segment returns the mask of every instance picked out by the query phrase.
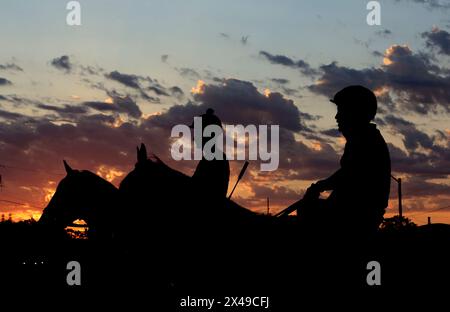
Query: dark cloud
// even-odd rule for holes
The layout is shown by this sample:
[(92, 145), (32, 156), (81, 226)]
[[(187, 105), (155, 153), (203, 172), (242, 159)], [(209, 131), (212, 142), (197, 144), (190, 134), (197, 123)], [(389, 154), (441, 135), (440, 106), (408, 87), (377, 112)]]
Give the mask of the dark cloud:
[(150, 96), (142, 90), (141, 89), (139, 93), (141, 97), (142, 99), (143, 97), (143, 99), (155, 104), (157, 104), (161, 103), (160, 99), (157, 97)]
[(193, 80), (197, 80), (201, 78), (200, 74), (195, 70), (191, 68), (186, 68), (186, 67), (184, 68), (176, 68), (176, 69), (181, 76), (185, 78), (188, 78)]
[[(449, 194), (450, 186), (427, 180), (434, 179), (447, 179), (450, 174), (450, 144), (449, 135), (439, 130), (436, 135), (430, 135), (418, 129), (415, 124), (400, 117), (391, 115), (386, 115), (384, 119), (385, 124), (391, 127), (395, 133), (401, 136), (406, 152), (392, 144), (388, 143), (391, 157), (392, 166), (392, 170), (400, 175), (407, 175), (406, 182), (403, 187), (406, 197), (430, 196), (435, 195)], [(438, 140), (444, 143), (438, 145)]]
[(286, 95), (289, 96), (298, 96), (299, 92), (299, 90), (285, 87), (281, 87), (281, 92)]
[(330, 144), (323, 142), (317, 142), (319, 148), (313, 148), (295, 138), (294, 132), (283, 129), (280, 132), (280, 156), (280, 165), (279, 170), (285, 175), (283, 179), (300, 180), (313, 180), (325, 178), (339, 168), (339, 156), (335, 150)]
[[(273, 78), (269, 81), (275, 84), (275, 90), (277, 90), (284, 94), (288, 96), (295, 96), (299, 97), (299, 90), (297, 89), (290, 88), (287, 86), (290, 82), (290, 80), (283, 78)], [(264, 83), (261, 81), (254, 81), (257, 83)]]
[[(446, 184), (429, 181), (425, 178), (420, 176), (412, 176), (403, 181), (402, 188), (404, 191), (404, 196), (407, 198), (425, 196), (437, 196), (445, 194), (450, 194), (450, 185)], [(396, 196), (395, 192), (393, 195)]]
[(280, 78), (272, 78), (271, 81), (281, 85), (284, 85), (289, 83), (289, 80), (288, 79)]
[(87, 108), (82, 106), (70, 105), (66, 104), (61, 107), (59, 106), (50, 105), (42, 104), (37, 104), (36, 107), (40, 109), (57, 112), (57, 113), (62, 114), (84, 114), (88, 112)]
[[(293, 102), (276, 92), (267, 95), (261, 94), (252, 83), (234, 79), (226, 79), (214, 84), (206, 84), (193, 95), (195, 102), (189, 102), (183, 105), (174, 105), (159, 114), (126, 122), (118, 122), (117, 113), (123, 113), (136, 118), (142, 117), (142, 113), (131, 96), (121, 96), (117, 93), (107, 92), (113, 100), (112, 104), (94, 101), (85, 102), (78, 106), (58, 106), (41, 104), (38, 108), (59, 113), (74, 113), (70, 118), (70, 123), (55, 124), (46, 117), (33, 116), (26, 122), (22, 122), (23, 116), (19, 114), (0, 111), (0, 117), (7, 118), (10, 122), (0, 123), (0, 158), (5, 163), (31, 168), (42, 169), (43, 173), (32, 175), (16, 172), (8, 175), (9, 187), (21, 191), (20, 186), (26, 181), (26, 186), (32, 186), (42, 190), (51, 178), (53, 182), (61, 177), (49, 177), (48, 171), (63, 171), (61, 159), (66, 158), (74, 168), (96, 170), (101, 166), (109, 166), (124, 172), (131, 171), (135, 162), (135, 145), (145, 142), (150, 153), (155, 153), (172, 166), (188, 174), (192, 173), (196, 165), (195, 161), (174, 162), (170, 156), (170, 129), (177, 124), (190, 124), (194, 116), (204, 113), (207, 108), (213, 108), (224, 123), (235, 124), (280, 124), (280, 165), (277, 171), (269, 173), (260, 172), (256, 162), (252, 162), (252, 167), (245, 179), (254, 195), (249, 199), (237, 197), (241, 203), (249, 207), (260, 205), (259, 200), (270, 196), (272, 204), (286, 205), (300, 198), (302, 191), (274, 184), (279, 181), (313, 180), (326, 177), (339, 167), (339, 156), (331, 144), (323, 141), (317, 142), (314, 148), (298, 138), (297, 134), (313, 133), (303, 122), (317, 120), (318, 117), (301, 111)], [(395, 170), (410, 170), (405, 172), (424, 175), (434, 173), (444, 174), (450, 170), (450, 148), (436, 145), (435, 138), (429, 136), (431, 143), (424, 137), (414, 133), (414, 127), (407, 121), (392, 115), (386, 122), (404, 135), (411, 150), (406, 152), (390, 144), (391, 154)], [(237, 174), (240, 169), (239, 162), (231, 162), (232, 173)], [(173, 96), (176, 92), (183, 94), (179, 86), (166, 89)], [(431, 156), (424, 154), (419, 150), (426, 145), (431, 151)], [(337, 133), (326, 129), (322, 134), (332, 136)], [(93, 110), (111, 114), (99, 114), (89, 115)], [(28, 198), (29, 195), (20, 193), (20, 198)], [(434, 190), (438, 194), (438, 186), (430, 185)], [(83, 108), (77, 113), (73, 111), (77, 107)], [(442, 132), (439, 137), (444, 138), (446, 134)], [(414, 140), (420, 142), (414, 146)], [(92, 109), (85, 112), (85, 108)]]
[(51, 61), (51, 65), (60, 70), (62, 70), (66, 72), (70, 72), (72, 70), (73, 66), (73, 65), (70, 61), (69, 56), (65, 55), (63, 55), (63, 56), (55, 58)]
[(384, 30), (379, 30), (375, 32), (375, 34), (381, 37), (384, 37), (385, 38), (391, 35), (392, 35), (392, 31), (388, 29), (382, 29)]
[[(450, 76), (443, 74), (443, 69), (431, 63), (429, 58), (426, 54), (420, 53), (415, 54), (406, 46), (395, 45), (389, 48), (385, 55), (385, 65), (382, 67), (385, 74), (385, 85), (396, 93), (397, 97), (397, 101), (401, 102), (403, 108), (412, 111), (423, 114), (430, 112), (437, 112), (438, 107), (450, 112)], [(382, 87), (382, 76), (379, 82)]]
[(133, 99), (129, 96), (122, 97), (117, 95), (110, 95), (112, 99), (112, 103), (93, 101), (84, 102), (83, 105), (99, 111), (106, 112), (120, 113), (124, 113), (130, 116), (130, 117), (137, 118), (141, 117), (142, 113), (139, 107)]
[(0, 76), (0, 86), (11, 85), (12, 83), (11, 81), (5, 78), (1, 78)]
[(428, 149), (432, 148), (434, 144), (433, 139), (423, 132), (417, 129), (413, 123), (406, 120), (402, 118), (391, 115), (384, 116), (384, 121), (388, 124), (394, 127), (398, 133), (400, 133), (404, 137), (403, 141), (406, 149), (410, 151), (414, 151), (420, 147)]
[(435, 28), (431, 31), (422, 33), (422, 37), (426, 39), (426, 45), (429, 47), (436, 48), (441, 54), (450, 55), (450, 33), (444, 30), (441, 30), (437, 28)]
[(31, 106), (34, 106), (40, 103), (39, 101), (14, 94), (11, 94), (7, 95), (2, 95), (1, 98), (2, 100), (7, 101), (12, 104), (15, 108)]
[[(160, 98), (148, 95), (146, 91), (150, 91), (154, 92), (157, 96), (168, 96), (170, 95), (164, 86), (158, 83), (158, 81), (149, 77), (145, 77), (133, 74), (127, 74), (121, 73), (117, 71), (113, 71), (104, 75), (107, 78), (118, 82), (123, 85), (131, 88), (137, 91), (138, 95), (143, 99), (150, 102), (155, 103), (160, 103)], [(99, 88), (105, 87), (100, 84)]]
[(313, 76), (317, 74), (316, 70), (315, 70), (306, 62), (302, 60), (295, 61), (292, 59), (286, 56), (282, 55), (273, 55), (265, 51), (260, 51), (259, 54), (264, 57), (270, 62), (273, 64), (276, 64), (285, 66), (293, 68), (297, 68), (301, 71), (300, 72), (307, 76)]
[(371, 54), (376, 57), (382, 57), (385, 55), (379, 51), (372, 51), (372, 53)]
[[(373, 90), (380, 90), (384, 88), (396, 96), (395, 99), (396, 103), (401, 104), (401, 109), (406, 111), (424, 114), (431, 112), (436, 113), (440, 108), (450, 113), (450, 76), (445, 75), (445, 70), (432, 63), (428, 55), (421, 53), (414, 54), (407, 46), (394, 45), (389, 48), (384, 55), (384, 64), (377, 68), (373, 67), (360, 69), (355, 69), (343, 66), (339, 66), (337, 62), (333, 62), (327, 65), (322, 65), (319, 70), (323, 73), (316, 84), (309, 86), (309, 90), (315, 93), (330, 97), (334, 95), (337, 91), (348, 85), (363, 85)], [(385, 97), (388, 100), (392, 101), (391, 97)]]
[(329, 98), (330, 98), (338, 91), (344, 87), (350, 85), (355, 85), (357, 84), (364, 85), (371, 89), (375, 89), (384, 83), (383, 78), (384, 72), (380, 69), (371, 68), (365, 69), (354, 69), (343, 66), (339, 66), (337, 62), (333, 62), (327, 65), (322, 65), (320, 68), (322, 75), (319, 79), (319, 83), (309, 86), (309, 89), (315, 93), (321, 94)]
[(172, 96), (176, 97), (178, 99), (182, 99), (184, 97), (184, 93), (182, 89), (181, 88), (177, 86), (172, 86), (174, 87), (169, 88), (169, 92), (170, 92)]
[(19, 71), (23, 71), (23, 69), (19, 66), (13, 63), (8, 63), (6, 64), (0, 64), (0, 70), (10, 70)]
[[(15, 197), (38, 207), (45, 206), (45, 190), (55, 187), (56, 183), (63, 177), (62, 159), (67, 159), (74, 168), (91, 170), (96, 173), (99, 168), (105, 168), (107, 173), (110, 168), (118, 172), (128, 173), (132, 169), (136, 161), (135, 146), (141, 142), (146, 142), (150, 152), (155, 153), (173, 165), (168, 154), (170, 141), (170, 132), (154, 126), (144, 120), (141, 124), (120, 121), (118, 116), (100, 114), (92, 115), (78, 114), (68, 123), (55, 123), (45, 117), (33, 116), (26, 119), (19, 114), (0, 111), (0, 117), (7, 117), (11, 121), (0, 123), (0, 156), (2, 163), (15, 167), (33, 169), (33, 174), (28, 171), (7, 169), (2, 171), (3, 181), (13, 193)], [(175, 167), (179, 168), (185, 166), (194, 167), (196, 163), (187, 161), (181, 165), (175, 162)], [(116, 178), (115, 183), (119, 182), (123, 176)], [(60, 171), (61, 175), (53, 174)]]
[(167, 54), (163, 54), (165, 55), (161, 55), (161, 61), (164, 63), (166, 63), (169, 57), (169, 55)]
[(202, 104), (201, 111), (206, 111), (206, 108), (211, 107), (227, 122), (243, 124), (277, 124), (287, 129), (294, 131), (299, 131), (308, 128), (301, 123), (299, 109), (294, 104), (292, 100), (284, 98), (282, 94), (274, 92), (266, 96), (260, 93), (252, 83), (245, 81), (234, 79), (227, 79), (222, 85), (205, 85), (201, 93), (194, 94), (194, 99)]
[(24, 115), (17, 113), (11, 112), (1, 109), (0, 110), (0, 118), (11, 120), (15, 120), (20, 119), (25, 117)]
[(128, 87), (135, 89), (141, 89), (139, 82), (140, 77), (136, 75), (130, 74), (124, 74), (117, 71), (113, 71), (105, 75), (105, 77), (112, 80), (116, 81)]
[(342, 136), (338, 129), (336, 129), (332, 128), (334, 129), (329, 129), (321, 131), (322, 134), (332, 137), (337, 138)]
[(447, 175), (450, 175), (450, 145), (449, 134), (438, 131), (436, 135), (430, 135), (420, 130), (411, 122), (397, 116), (388, 115), (384, 119), (385, 123), (391, 127), (395, 133), (401, 136), (406, 152), (398, 147), (388, 143), (391, 156), (392, 166), (393, 170), (404, 174), (419, 175), (423, 177), (446, 178)]
[[(320, 141), (320, 148), (314, 149), (295, 138), (295, 133), (307, 134), (312, 132), (303, 122), (310, 120), (317, 120), (318, 116), (314, 116), (300, 111), (291, 100), (285, 98), (279, 93), (272, 93), (267, 96), (260, 93), (252, 83), (234, 79), (228, 79), (217, 85), (208, 84), (203, 87), (198, 94), (194, 94), (195, 103), (191, 102), (184, 105), (174, 105), (161, 115), (154, 116), (147, 121), (152, 127), (169, 128), (176, 124), (191, 124), (193, 116), (197, 116), (204, 113), (207, 108), (213, 108), (224, 124), (260, 125), (269, 124), (278, 124), (280, 128), (280, 165), (277, 171), (270, 173), (270, 180), (274, 182), (289, 179), (313, 179), (322, 178), (329, 174), (338, 167), (338, 155), (331, 145)], [(266, 175), (255, 169), (254, 175)], [(249, 200), (242, 203), (252, 204)]]
[(272, 63), (291, 67), (296, 67), (296, 62), (295, 62), (290, 58), (286, 56), (282, 55), (273, 55), (265, 51), (260, 51), (260, 55), (264, 56), (264, 57)]
[[(207, 108), (213, 108), (224, 124), (260, 125), (271, 124), (276, 124), (280, 125), (279, 148), (279, 166), (277, 170), (269, 173), (260, 171), (260, 161), (252, 161), (245, 182), (255, 195), (250, 198), (236, 197), (239, 203), (248, 207), (261, 206), (261, 200), (270, 195), (272, 204), (277, 205), (286, 205), (299, 198), (301, 194), (289, 187), (273, 186), (278, 182), (289, 180), (312, 180), (326, 177), (339, 167), (339, 157), (331, 145), (325, 142), (316, 142), (315, 149), (296, 137), (296, 133), (307, 134), (312, 133), (303, 121), (317, 120), (318, 116), (314, 116), (300, 111), (291, 100), (276, 92), (267, 95), (261, 94), (251, 82), (232, 79), (225, 79), (216, 84), (206, 84), (193, 95), (195, 102), (189, 102), (183, 105), (173, 105), (167, 111), (149, 118), (144, 122), (146, 126), (152, 129), (156, 128), (167, 133), (174, 125), (181, 124), (190, 125), (194, 117), (204, 113)], [(193, 164), (188, 162), (180, 162), (175, 165), (187, 171), (194, 169)], [(230, 162), (232, 173), (237, 174), (242, 166), (235, 162)], [(266, 182), (272, 190), (263, 186)]]
[(88, 65), (87, 66), (81, 65), (79, 66), (80, 70), (80, 73), (83, 75), (101, 75), (104, 71), (104, 69), (100, 67), (96, 66), (92, 66)]
[(156, 95), (161, 96), (169, 96), (169, 95), (165, 89), (162, 86), (158, 85), (154, 85), (146, 88), (146, 90), (154, 92)]

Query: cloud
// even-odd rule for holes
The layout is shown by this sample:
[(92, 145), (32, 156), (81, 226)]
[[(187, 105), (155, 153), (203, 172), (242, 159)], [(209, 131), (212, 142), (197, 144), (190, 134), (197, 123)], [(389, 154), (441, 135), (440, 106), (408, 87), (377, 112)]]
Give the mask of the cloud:
[[(450, 76), (446, 75), (446, 70), (432, 63), (429, 56), (423, 53), (413, 53), (408, 46), (400, 45), (394, 45), (385, 50), (383, 64), (378, 67), (355, 69), (340, 65), (336, 62), (320, 66), (321, 75), (315, 84), (308, 86), (309, 90), (315, 93), (330, 97), (345, 86), (358, 84), (363, 85), (377, 92), (383, 90), (394, 96), (395, 101), (403, 111), (414, 112), (421, 114), (436, 113), (442, 108), (445, 112), (450, 112)], [(384, 99), (391, 99), (388, 95)], [(390, 109), (395, 108), (391, 105)]]
[[(314, 122), (318, 117), (303, 112), (294, 102), (278, 92), (260, 92), (251, 82), (234, 79), (225, 79), (213, 84), (204, 83), (193, 95), (194, 101), (172, 106), (168, 109), (157, 114), (143, 117), (141, 111), (131, 96), (123, 96), (113, 92), (106, 92), (110, 98), (107, 102), (89, 101), (76, 105), (58, 105), (34, 104), (35, 107), (60, 114), (73, 113), (67, 116), (67, 123), (55, 124), (49, 115), (26, 117), (20, 114), (0, 111), (0, 117), (7, 118), (8, 122), (0, 123), (0, 159), (9, 165), (35, 169), (42, 172), (34, 174), (15, 172), (8, 172), (8, 185), (10, 189), (16, 189), (18, 198), (30, 198), (19, 186), (31, 186), (40, 190), (51, 181), (57, 181), (62, 177), (49, 175), (50, 171), (64, 172), (60, 160), (66, 158), (74, 168), (96, 170), (102, 166), (129, 173), (135, 162), (135, 145), (145, 142), (150, 153), (155, 153), (172, 166), (188, 174), (192, 173), (196, 165), (195, 161), (174, 162), (170, 156), (170, 129), (177, 124), (190, 124), (194, 116), (204, 113), (207, 108), (213, 108), (225, 124), (280, 124), (280, 165), (278, 170), (269, 174), (260, 172), (256, 161), (252, 163), (245, 177), (251, 195), (247, 197), (236, 195), (239, 202), (251, 208), (264, 205), (265, 197), (270, 196), (272, 205), (285, 206), (300, 198), (303, 191), (283, 184), (287, 181), (295, 183), (301, 181), (305, 186), (308, 181), (326, 177), (339, 167), (339, 156), (333, 146), (319, 138), (304, 140), (298, 135), (315, 134), (304, 122)], [(435, 173), (444, 174), (450, 170), (450, 155), (448, 147), (438, 146), (436, 142), (438, 136), (426, 138), (414, 132), (420, 131), (409, 122), (396, 116), (391, 116), (385, 122), (406, 138), (409, 151), (390, 146), (394, 170), (407, 170), (408, 174), (415, 172), (422, 178), (427, 174)], [(44, 205), (43, 194), (36, 192), (30, 200), (40, 206)], [(240, 169), (240, 163), (231, 161), (232, 173), (237, 174)], [(165, 89), (172, 95), (183, 90), (176, 87)], [(323, 135), (337, 135), (336, 130), (324, 130)], [(423, 153), (423, 146), (428, 146), (432, 156)], [(121, 120), (120, 114), (126, 114), (134, 119)], [(437, 194), (438, 187), (430, 185)], [(98, 114), (89, 114), (95, 111), (102, 112)], [(414, 146), (414, 140), (419, 142)]]
[(227, 79), (221, 84), (207, 84), (197, 93), (193, 94), (195, 100), (201, 103), (203, 112), (210, 107), (214, 109), (222, 118), (226, 122), (244, 124), (277, 124), (287, 129), (294, 131), (298, 131), (308, 129), (300, 120), (300, 113), (297, 107), (292, 100), (284, 98), (282, 94), (276, 92), (265, 95), (259, 92), (255, 86), (250, 82), (234, 79)]
[(69, 56), (65, 55), (62, 55), (64, 56), (54, 58), (51, 62), (51, 65), (60, 70), (64, 71), (68, 73), (69, 72), (73, 69), (73, 65), (70, 61)]
[(12, 82), (9, 80), (5, 78), (1, 78), (0, 76), (0, 86), (11, 85), (12, 85)]
[(155, 85), (153, 85), (146, 88), (146, 90), (154, 92), (156, 95), (161, 96), (169, 96), (169, 94), (161, 85), (157, 84)]
[(387, 115), (383, 119), (386, 125), (390, 127), (394, 131), (395, 135), (401, 135), (405, 150), (388, 143), (391, 156), (392, 166), (393, 170), (406, 174), (415, 175), (419, 175), (423, 177), (446, 178), (447, 175), (450, 175), (450, 135), (439, 130), (435, 135), (430, 135), (418, 129), (416, 125), (408, 121), (401, 117), (391, 115)]
[[(245, 178), (245, 186), (251, 194), (250, 196), (240, 196), (238, 191), (235, 198), (241, 204), (250, 208), (259, 207), (265, 205), (265, 197), (270, 196), (273, 207), (285, 206), (300, 198), (301, 193), (289, 186), (282, 186), (287, 181), (297, 181), (312, 180), (326, 177), (339, 167), (339, 155), (329, 143), (317, 141), (313, 146), (299, 138), (298, 134), (308, 135), (314, 133), (305, 125), (305, 121), (316, 121), (318, 117), (300, 111), (293, 101), (285, 98), (282, 94), (276, 92), (268, 93), (260, 92), (251, 82), (234, 79), (225, 79), (213, 84), (205, 83), (198, 84), (193, 95), (194, 101), (181, 105), (173, 105), (166, 111), (151, 116), (144, 121), (141, 127), (160, 130), (161, 138), (167, 138), (173, 126), (179, 124), (191, 125), (193, 117), (205, 113), (207, 108), (212, 108), (224, 124), (260, 125), (271, 124), (279, 124), (280, 128), (279, 147), (280, 162), (277, 170), (269, 173), (259, 171), (260, 161), (252, 161)], [(171, 163), (177, 168), (187, 172), (193, 172), (196, 163), (185, 161)], [(242, 166), (239, 162), (231, 161), (230, 165), (232, 174), (237, 174)], [(151, 150), (152, 146), (146, 145)]]
[(288, 79), (280, 78), (272, 78), (271, 81), (281, 85), (284, 85), (289, 83), (289, 80)]
[(408, 192), (403, 195), (407, 198), (425, 196), (439, 196), (445, 194), (450, 194), (450, 185), (441, 183), (432, 182), (427, 179), (420, 176), (412, 176), (402, 181), (402, 188)]
[(336, 138), (341, 137), (342, 137), (342, 136), (338, 129), (336, 129), (332, 128), (334, 129), (329, 129), (321, 131), (322, 134), (332, 137)]
[(141, 80), (142, 78), (136, 75), (130, 74), (124, 74), (117, 71), (113, 71), (105, 75), (105, 77), (112, 80), (116, 81), (128, 87), (135, 89), (141, 89), (139, 82), (140, 78)]
[(373, 90), (383, 83), (384, 75), (383, 71), (380, 69), (371, 68), (358, 70), (343, 66), (339, 66), (337, 62), (333, 62), (329, 64), (320, 66), (320, 68), (322, 75), (315, 84), (309, 86), (309, 90), (327, 97), (331, 98), (334, 94), (345, 86), (359, 84), (364, 85)]
[(0, 64), (0, 70), (10, 70), (19, 71), (23, 71), (23, 69), (19, 66), (13, 63), (7, 63), (5, 64)]
[(424, 32), (422, 33), (422, 37), (426, 39), (426, 43), (427, 47), (436, 48), (440, 54), (450, 55), (450, 33), (444, 30), (440, 30), (439, 28), (433, 28), (432, 31), (428, 32)]
[(273, 55), (265, 51), (260, 51), (259, 53), (272, 63), (291, 67), (296, 67), (296, 62), (295, 62), (290, 58), (286, 56), (282, 55)]
[(383, 57), (384, 55), (382, 52), (378, 51), (372, 51), (372, 52), (371, 54), (376, 57)]
[(375, 32), (376, 35), (384, 38), (388, 37), (388, 36), (392, 35), (392, 31), (388, 29), (382, 29), (384, 30), (379, 30)]
[(315, 70), (306, 62), (302, 60), (295, 61), (292, 59), (286, 56), (282, 55), (273, 55), (268, 52), (264, 51), (260, 51), (259, 54), (267, 59), (270, 63), (275, 64), (281, 65), (293, 68), (298, 68), (302, 74), (306, 75), (307, 76), (313, 76), (317, 74), (316, 70)]
[(421, 147), (428, 149), (433, 147), (434, 144), (432, 139), (427, 134), (423, 132), (418, 130), (414, 124), (402, 118), (392, 115), (388, 115), (384, 117), (384, 121), (388, 124), (394, 127), (396, 131), (404, 137), (403, 141), (406, 149), (410, 151), (414, 151)]
[(184, 97), (184, 93), (182, 89), (181, 88), (177, 86), (172, 86), (174, 87), (169, 88), (169, 92), (170, 92), (172, 96), (174, 96), (178, 99), (182, 99)]
[(201, 76), (200, 75), (197, 71), (191, 68), (187, 68), (186, 67), (182, 68), (175, 68), (182, 77), (194, 80), (196, 80), (200, 79)]
[[(155, 103), (161, 103), (160, 98), (151, 96), (147, 93), (148, 91), (152, 92), (158, 96), (167, 96), (165, 97), (173, 96), (178, 99), (182, 98), (183, 92), (178, 86), (168, 87), (161, 85), (158, 80), (133, 74), (127, 74), (121, 73), (117, 71), (113, 71), (104, 75), (107, 78), (116, 81), (125, 86), (133, 89), (137, 91), (138, 95), (143, 99), (150, 102)], [(103, 90), (108, 91), (103, 84), (92, 85), (95, 87)]]
[(9, 120), (15, 120), (24, 118), (25, 116), (21, 114), (13, 112), (5, 111), (7, 110), (0, 109), (0, 118), (6, 119)]
[(84, 114), (88, 111), (85, 107), (81, 106), (71, 105), (66, 104), (61, 107), (57, 106), (42, 104), (41, 103), (36, 105), (37, 108), (45, 110), (52, 111), (56, 112), (60, 114)]
[(99, 75), (104, 72), (104, 69), (98, 66), (93, 66), (89, 65), (85, 66), (83, 65), (81, 65), (79, 66), (80, 70), (80, 74), (83, 75)]
[(88, 101), (83, 103), (83, 105), (96, 110), (103, 112), (124, 113), (131, 117), (136, 118), (141, 117), (142, 113), (139, 107), (136, 103), (129, 95), (124, 97), (117, 95), (110, 95), (112, 100), (111, 103), (95, 101)]
[[(57, 182), (64, 176), (63, 172), (62, 159), (67, 159), (74, 168), (81, 169), (87, 169), (97, 173), (99, 168), (119, 170), (128, 173), (133, 167), (136, 161), (135, 146), (141, 142), (145, 142), (151, 152), (155, 153), (166, 159), (168, 156), (170, 131), (165, 131), (142, 120), (142, 123), (121, 121), (119, 116), (100, 114), (89, 115), (85, 114), (74, 114), (69, 118), (69, 122), (55, 123), (47, 116), (36, 116), (26, 117), (19, 114), (0, 110), (0, 118), (8, 118), (7, 122), (0, 122), (0, 156), (2, 163), (8, 165), (8, 169), (3, 169), (4, 182), (8, 187), (8, 196), (12, 194), (23, 202), (33, 205), (32, 211), (42, 212), (38, 207), (44, 207), (46, 203), (44, 189), (54, 188)], [(54, 107), (47, 106), (43, 107), (54, 111)], [(27, 170), (11, 169), (12, 168), (24, 168)], [(196, 166), (192, 162), (189, 166)], [(116, 105), (120, 107), (116, 100)]]
[(161, 61), (164, 63), (166, 63), (169, 57), (169, 55), (168, 54), (165, 54), (161, 55)]

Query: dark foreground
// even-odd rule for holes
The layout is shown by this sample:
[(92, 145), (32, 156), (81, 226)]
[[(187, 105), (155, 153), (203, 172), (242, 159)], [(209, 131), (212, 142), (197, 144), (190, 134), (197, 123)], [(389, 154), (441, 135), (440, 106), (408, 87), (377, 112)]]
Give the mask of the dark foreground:
[[(104, 306), (120, 304), (151, 307), (155, 306), (164, 307), (155, 311), (207, 311), (208, 307), (196, 308), (181, 307), (183, 299), (204, 298), (215, 299), (216, 305), (209, 311), (289, 311), (293, 307), (300, 307), (313, 302), (317, 307), (330, 304), (336, 296), (345, 301), (363, 293), (379, 300), (405, 292), (426, 291), (445, 291), (450, 283), (449, 226), (438, 224), (428, 225), (406, 230), (381, 231), (371, 239), (344, 241), (335, 237), (315, 235), (300, 235), (294, 220), (287, 219), (279, 224), (263, 224), (250, 228), (236, 226), (227, 230), (211, 228), (175, 236), (164, 233), (150, 241), (137, 239), (133, 244), (96, 242), (91, 240), (74, 240), (37, 225), (1, 224), (0, 231), (2, 276), (0, 281), (2, 292), (19, 292), (25, 297), (41, 292), (56, 298), (67, 298), (71, 302), (97, 302)], [(68, 286), (66, 279), (70, 271), (66, 267), (69, 261), (79, 261), (81, 268), (81, 285)], [(371, 260), (381, 264), (381, 285), (369, 286), (366, 280), (369, 271), (366, 266)], [(269, 309), (245, 306), (247, 298), (268, 297)], [(229, 301), (230, 307), (224, 307), (225, 301)], [(312, 299), (319, 297), (324, 300)]]

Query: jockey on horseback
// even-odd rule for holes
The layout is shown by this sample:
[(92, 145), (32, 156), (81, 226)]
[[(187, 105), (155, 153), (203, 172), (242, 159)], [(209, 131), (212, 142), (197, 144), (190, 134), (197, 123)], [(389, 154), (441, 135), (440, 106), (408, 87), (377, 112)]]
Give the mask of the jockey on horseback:
[[(338, 233), (369, 234), (375, 232), (381, 223), (389, 199), (391, 167), (388, 148), (380, 132), (371, 121), (375, 118), (377, 107), (377, 101), (373, 92), (363, 86), (349, 86), (338, 92), (330, 101), (336, 104), (337, 108), (336, 120), (340, 131), (346, 140), (344, 152), (340, 162), (341, 168), (328, 178), (312, 184), (307, 190), (303, 198), (278, 215), (288, 214), (296, 209), (301, 224), (307, 226), (323, 225), (319, 231)], [(319, 199), (320, 193), (324, 191), (332, 191), (330, 196), (326, 199)]]

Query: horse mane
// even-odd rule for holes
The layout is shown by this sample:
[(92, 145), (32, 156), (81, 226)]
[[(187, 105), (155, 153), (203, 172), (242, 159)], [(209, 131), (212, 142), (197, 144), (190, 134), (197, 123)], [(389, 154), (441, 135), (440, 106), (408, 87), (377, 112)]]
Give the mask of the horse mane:
[(83, 177), (92, 179), (101, 186), (107, 187), (111, 189), (117, 190), (117, 188), (110, 182), (106, 180), (100, 176), (88, 170), (83, 170), (78, 172), (83, 176)]

